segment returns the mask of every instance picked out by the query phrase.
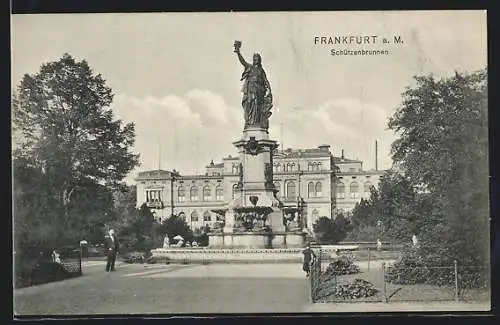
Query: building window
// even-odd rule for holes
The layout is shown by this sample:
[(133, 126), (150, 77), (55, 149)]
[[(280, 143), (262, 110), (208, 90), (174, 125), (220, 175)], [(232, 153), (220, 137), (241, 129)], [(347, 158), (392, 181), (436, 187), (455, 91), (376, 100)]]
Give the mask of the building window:
[(338, 182), (337, 185), (336, 191), (337, 195), (337, 198), (345, 198), (345, 186), (342, 182)]
[(359, 186), (357, 182), (352, 182), (350, 185), (350, 194), (352, 199), (354, 199), (358, 198)]
[(237, 190), (237, 184), (234, 184), (232, 187), (232, 199), (235, 199)]
[(211, 199), (211, 191), (209, 186), (205, 186), (203, 189), (203, 201), (210, 201)]
[(216, 189), (216, 200), (218, 201), (222, 201), (223, 199), (223, 188), (221, 186), (217, 186)]
[(159, 190), (150, 190), (146, 191), (146, 202), (161, 202), (161, 191)]
[(240, 165), (238, 164), (233, 164), (232, 167), (232, 174), (239, 174), (240, 170), (238, 169), (240, 169)]
[(319, 162), (313, 162), (308, 164), (308, 171), (319, 171), (320, 169), (320, 167), (321, 163)]
[(193, 211), (191, 214), (191, 222), (198, 222), (198, 215), (197, 211)]
[(286, 183), (286, 197), (289, 198), (295, 198), (296, 196), (296, 186), (294, 181), (290, 181)]
[(315, 196), (317, 197), (321, 197), (322, 195), (322, 186), (321, 182), (317, 182), (315, 186)]
[(285, 172), (291, 172), (295, 170), (295, 163), (287, 163), (286, 165)]
[(372, 184), (369, 182), (365, 182), (364, 185), (364, 193), (365, 197), (368, 197), (370, 195), (370, 191)]
[(185, 190), (183, 186), (180, 186), (178, 189), (178, 201), (181, 202), (185, 202)]
[(280, 183), (279, 182), (275, 182), (277, 183), (274, 183), (275, 188), (278, 192), (276, 194), (277, 197), (280, 197), (281, 189)]
[(198, 196), (198, 188), (194, 186), (192, 188), (191, 186), (190, 193), (190, 200), (193, 201), (198, 201), (199, 197)]
[(314, 224), (317, 220), (319, 217), (319, 213), (317, 209), (313, 209), (311, 216), (311, 222)]
[(310, 197), (310, 198), (315, 196), (314, 189), (315, 191), (314, 187), (314, 183), (313, 182), (309, 182), (308, 185), (308, 197)]
[(206, 211), (203, 216), (203, 221), (206, 222), (211, 222), (211, 216), (210, 212)]

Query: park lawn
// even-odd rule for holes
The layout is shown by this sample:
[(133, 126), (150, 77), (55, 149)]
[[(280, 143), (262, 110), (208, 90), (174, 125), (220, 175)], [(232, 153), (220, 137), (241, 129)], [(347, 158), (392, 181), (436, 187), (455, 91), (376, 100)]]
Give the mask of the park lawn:
[[(382, 269), (361, 269), (361, 272), (357, 274), (345, 275), (337, 277), (337, 283), (341, 285), (359, 278), (370, 282), (377, 288), (378, 293), (372, 297), (353, 299), (344, 299), (331, 296), (320, 298), (319, 302), (380, 302), (385, 301), (386, 296), (389, 302), (404, 301), (420, 301), (424, 302), (435, 301), (453, 301), (455, 298), (454, 286), (439, 286), (423, 284), (408, 285), (404, 285), (385, 283), (385, 290)], [(461, 301), (488, 301), (490, 298), (490, 292), (486, 289), (469, 289), (464, 291), (460, 298)], [(330, 280), (322, 283), (321, 286), (335, 286), (334, 281)], [(386, 293), (384, 296), (384, 289)]]

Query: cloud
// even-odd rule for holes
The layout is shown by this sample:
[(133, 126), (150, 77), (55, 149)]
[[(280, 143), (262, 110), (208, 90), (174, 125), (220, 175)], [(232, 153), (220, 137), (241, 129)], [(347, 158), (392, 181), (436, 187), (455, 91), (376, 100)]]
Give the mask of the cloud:
[[(204, 167), (210, 160), (219, 161), (230, 153), (235, 154), (237, 150), (231, 145), (241, 134), (242, 123), (235, 121), (242, 119), (242, 113), (233, 107), (229, 107), (221, 96), (208, 90), (194, 89), (181, 96), (177, 95), (169, 95), (161, 97), (148, 96), (141, 98), (123, 95), (117, 95), (112, 105), (113, 110), (116, 116), (126, 122), (134, 122), (136, 127), (136, 141), (134, 147), (134, 151), (140, 154), (141, 165), (133, 174), (139, 170), (156, 169), (160, 164), (162, 169), (175, 169), (185, 174), (204, 173)], [(133, 179), (132, 174), (128, 179)]]
[[(394, 138), (391, 131), (386, 130), (386, 124), (390, 113), (376, 103), (363, 101), (357, 98), (339, 98), (326, 100), (317, 107), (296, 107), (287, 110), (283, 109), (279, 110), (271, 124), (270, 135), (284, 142), (286, 148), (308, 148), (315, 147), (321, 144), (329, 144), (335, 155), (338, 155), (343, 148), (348, 158), (357, 158), (365, 161), (364, 166), (368, 168), (374, 167), (374, 142), (378, 139), (379, 149), (379, 167), (389, 168), (390, 160), (381, 157), (389, 157), (389, 148)], [(284, 127), (283, 136), (280, 127), (282, 123)]]
[(229, 109), (223, 98), (219, 95), (207, 90), (193, 89), (186, 94), (187, 99), (190, 105), (196, 112), (205, 117), (209, 119), (214, 123), (223, 125), (229, 122), (228, 113)]

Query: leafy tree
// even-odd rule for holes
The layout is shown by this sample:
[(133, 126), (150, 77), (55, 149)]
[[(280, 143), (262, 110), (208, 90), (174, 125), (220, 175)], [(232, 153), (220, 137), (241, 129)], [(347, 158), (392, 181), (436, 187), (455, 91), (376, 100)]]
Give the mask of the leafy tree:
[[(13, 102), (13, 127), (18, 136), (14, 156), (25, 164), (27, 168), (36, 169), (48, 187), (43, 195), (52, 201), (51, 207), (58, 234), (62, 236), (86, 222), (86, 216), (78, 210), (76, 197), (84, 195), (104, 186), (114, 186), (125, 177), (127, 173), (138, 164), (138, 156), (128, 152), (134, 142), (134, 124), (123, 124), (121, 120), (113, 120), (113, 112), (109, 109), (113, 96), (111, 89), (107, 87), (102, 76), (93, 72), (85, 60), (77, 61), (66, 53), (60, 60), (42, 65), (39, 72), (33, 75), (26, 74), (18, 86)], [(101, 216), (107, 215), (102, 210)]]
[(100, 241), (103, 235), (103, 225), (114, 219), (112, 189), (138, 163), (138, 156), (128, 152), (134, 142), (134, 125), (115, 120), (109, 106), (113, 97), (111, 90), (100, 75), (94, 73), (85, 61), (77, 61), (66, 53), (60, 60), (42, 65), (37, 73), (24, 76), (13, 95), (13, 197), (15, 268), (17, 275), (23, 277), (30, 272), (34, 259), (42, 251), (47, 251), (71, 243), (77, 245), (79, 240)]
[(113, 192), (113, 212), (111, 220), (108, 225), (117, 231), (120, 232), (124, 227), (135, 219), (138, 213), (138, 209), (136, 207), (136, 186), (134, 185), (130, 186), (125, 184), (120, 184)]
[[(365, 240), (370, 241), (378, 239), (391, 241), (406, 242), (410, 241), (413, 234), (420, 232), (426, 219), (425, 194), (418, 193), (408, 178), (394, 170), (389, 170), (381, 177), (378, 190), (372, 187), (370, 197), (366, 200), (363, 199), (353, 210), (352, 218), (353, 228), (351, 232), (348, 236), (349, 240)], [(363, 232), (367, 236), (363, 239)]]
[(136, 209), (134, 213), (127, 218), (120, 228), (119, 233), (123, 247), (126, 251), (133, 250), (144, 251), (148, 251), (151, 249), (159, 247), (160, 242), (159, 237), (159, 226), (155, 220), (154, 216), (149, 207), (145, 203), (138, 210)]
[(399, 134), (399, 139), (392, 144), (392, 157), (395, 163), (411, 183), (420, 192), (426, 194), (425, 204), (430, 211), (426, 218), (425, 226), (426, 231), (421, 232), (421, 244), (423, 256), (432, 257), (450, 263), (454, 258), (463, 264), (489, 265), (489, 240), (488, 236), (489, 222), (488, 195), (488, 138), (487, 115), (487, 70), (482, 70), (469, 74), (455, 73), (453, 77), (439, 79), (429, 76), (416, 77), (416, 86), (405, 90), (402, 103), (388, 124), (389, 128)]
[(347, 233), (350, 229), (350, 222), (345, 218), (343, 214), (339, 214), (333, 221), (331, 218), (325, 217), (320, 217), (313, 225), (313, 230), (317, 237), (320, 243), (327, 244), (333, 244), (337, 243), (342, 240), (346, 237)]
[(159, 230), (163, 235), (167, 235), (171, 242), (175, 236), (179, 235), (183, 237), (185, 241), (192, 241), (194, 237), (193, 232), (189, 226), (186, 222), (184, 218), (178, 216), (178, 215), (174, 215), (163, 221)]

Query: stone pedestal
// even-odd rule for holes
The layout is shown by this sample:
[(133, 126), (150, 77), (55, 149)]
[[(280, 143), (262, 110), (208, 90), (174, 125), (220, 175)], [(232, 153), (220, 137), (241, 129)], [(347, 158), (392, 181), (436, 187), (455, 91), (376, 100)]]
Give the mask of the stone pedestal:
[[(276, 197), (276, 191), (273, 181), (273, 168), (272, 153), (278, 146), (276, 141), (270, 140), (266, 128), (245, 128), (242, 139), (233, 143), (238, 150), (240, 161), (240, 176), (235, 195), (235, 199), (228, 204), (225, 216), (225, 226), (222, 234), (211, 234), (209, 246), (215, 248), (270, 248), (301, 247), (303, 243), (303, 238), (302, 234), (287, 232), (284, 223), (282, 204)], [(235, 218), (244, 213), (255, 213), (266, 216), (266, 223), (271, 229), (263, 232), (245, 231), (234, 232)]]
[(238, 206), (243, 207), (269, 207), (273, 208), (273, 212), (269, 215), (268, 222), (277, 227), (282, 227), (282, 214), (280, 208), (280, 203), (275, 194), (275, 189), (273, 181), (273, 169), (272, 154), (273, 150), (277, 148), (277, 142), (269, 139), (268, 130), (261, 128), (248, 128), (244, 130), (242, 139), (233, 143), (238, 150), (242, 170), (240, 177), (240, 182), (237, 195)]

